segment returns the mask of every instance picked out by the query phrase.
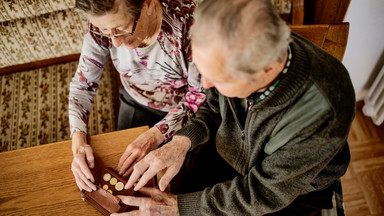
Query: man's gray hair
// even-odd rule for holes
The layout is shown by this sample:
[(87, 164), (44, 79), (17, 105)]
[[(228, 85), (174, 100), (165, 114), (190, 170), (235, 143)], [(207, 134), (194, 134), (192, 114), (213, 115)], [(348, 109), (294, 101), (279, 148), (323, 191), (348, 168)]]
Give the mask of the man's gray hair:
[(287, 52), (290, 41), (290, 29), (279, 16), (274, 6), (272, 5), (271, 0), (204, 0), (197, 8), (195, 14), (195, 22), (192, 33), (192, 44), (199, 46), (207, 46), (210, 44), (218, 45), (226, 55), (228, 71), (234, 76), (244, 79), (248, 79), (253, 74), (266, 68), (270, 63), (278, 61), (282, 62)]

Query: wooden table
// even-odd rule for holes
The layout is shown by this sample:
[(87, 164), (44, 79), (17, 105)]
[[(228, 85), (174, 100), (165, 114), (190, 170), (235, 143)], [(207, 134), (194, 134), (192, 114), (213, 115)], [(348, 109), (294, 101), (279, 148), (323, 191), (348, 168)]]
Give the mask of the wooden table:
[[(43, 215), (101, 215), (97, 210), (81, 199), (80, 194), (71, 170), (71, 164), (73, 156), (71, 149), (71, 140), (8, 152), (0, 153), (0, 215), (34, 215), (38, 216)], [(132, 141), (140, 134), (148, 130), (148, 126), (93, 136), (89, 139), (95, 154), (99, 159), (99, 164), (116, 168), (120, 157), (128, 144)]]

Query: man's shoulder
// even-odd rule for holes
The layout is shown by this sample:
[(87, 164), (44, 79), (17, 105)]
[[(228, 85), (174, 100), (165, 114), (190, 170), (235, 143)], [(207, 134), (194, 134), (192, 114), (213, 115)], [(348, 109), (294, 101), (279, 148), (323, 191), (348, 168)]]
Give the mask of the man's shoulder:
[(331, 106), (334, 112), (338, 113), (342, 112), (347, 113), (353, 113), (353, 111), (355, 100), (355, 94), (351, 79), (347, 70), (339, 60), (319, 47), (299, 36), (293, 34), (293, 42), (297, 48), (302, 50), (299, 52), (304, 52), (308, 57), (309, 64), (308, 79), (316, 86), (319, 93), (323, 95)]

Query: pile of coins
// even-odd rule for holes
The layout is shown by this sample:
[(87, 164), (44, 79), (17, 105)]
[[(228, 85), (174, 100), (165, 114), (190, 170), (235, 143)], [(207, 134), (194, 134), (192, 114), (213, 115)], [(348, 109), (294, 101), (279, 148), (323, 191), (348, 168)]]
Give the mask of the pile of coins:
[(103, 176), (103, 178), (104, 182), (100, 182), (100, 185), (101, 183), (103, 189), (107, 191), (113, 195), (113, 191), (112, 187), (114, 187), (116, 191), (122, 191), (124, 188), (124, 183), (120, 181), (118, 181), (118, 179), (114, 177), (109, 173), (105, 173)]

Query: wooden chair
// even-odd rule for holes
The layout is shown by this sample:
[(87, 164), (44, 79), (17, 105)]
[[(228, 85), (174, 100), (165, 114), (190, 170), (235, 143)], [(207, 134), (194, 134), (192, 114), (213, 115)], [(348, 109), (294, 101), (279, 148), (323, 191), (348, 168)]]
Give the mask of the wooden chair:
[(292, 9), (291, 24), (294, 25), (302, 25), (304, 22), (304, 15), (305, 11), (304, 4), (304, 0), (292, 0)]
[[(349, 23), (341, 23), (343, 24), (333, 25), (294, 25), (290, 26), (291, 30), (312, 42), (334, 56), (339, 60), (342, 61), (345, 51), (347, 43), (348, 37), (349, 27)], [(331, 215), (344, 216), (343, 198), (342, 191), (341, 181), (337, 180), (334, 192), (333, 201), (334, 205), (332, 209), (322, 209), (322, 215)]]
[(305, 15), (304, 24), (339, 24), (343, 22), (343, 21), (351, 0), (305, 0)]
[[(287, 22), (288, 24), (295, 25), (302, 25), (304, 22), (304, 1), (306, 0), (271, 0), (274, 5), (276, 8), (281, 18)], [(290, 9), (290, 10), (287, 9), (291, 8)]]
[(325, 50), (334, 56), (341, 61), (342, 61), (346, 48), (348, 38), (349, 28), (349, 23), (340, 23), (342, 24), (332, 25), (325, 24), (319, 25), (291, 25), (290, 27), (292, 31), (304, 37)]

